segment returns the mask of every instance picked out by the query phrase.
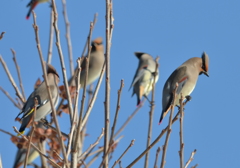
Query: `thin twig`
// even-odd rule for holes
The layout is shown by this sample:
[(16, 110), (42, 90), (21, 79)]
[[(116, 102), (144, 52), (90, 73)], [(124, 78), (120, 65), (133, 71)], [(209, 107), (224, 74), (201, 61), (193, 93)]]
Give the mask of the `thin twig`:
[[(72, 77), (68, 80), (68, 84), (71, 85), (72, 85), (72, 83), (75, 78), (74, 78), (77, 71), (77, 67), (75, 68), (75, 72), (74, 76), (70, 76)], [(56, 111), (60, 111), (62, 105), (64, 101), (64, 99), (61, 99)], [(96, 23), (98, 14), (96, 13), (94, 16), (93, 25), (92, 29), (94, 29), (94, 27)], [(86, 48), (87, 49), (88, 40), (87, 38), (86, 43), (84, 49), (82, 53), (82, 58), (84, 56), (85, 52)]]
[(180, 161), (180, 168), (184, 168), (184, 149), (183, 134), (183, 121), (184, 117), (183, 106), (183, 97), (182, 92), (179, 100), (180, 108), (180, 119), (179, 117), (180, 125), (180, 131), (179, 136), (180, 134), (180, 149), (179, 153)]
[(3, 67), (4, 67), (6, 73), (9, 79), (9, 80), (11, 83), (16, 92), (17, 97), (21, 100), (22, 104), (23, 102), (24, 104), (25, 100), (23, 97), (16, 84), (7, 66), (1, 55), (0, 56), (0, 62), (1, 62)]
[[(52, 129), (53, 131), (57, 133), (57, 129), (48, 123), (43, 119), (39, 120), (39, 122), (40, 122), (45, 126)], [(61, 131), (61, 133), (64, 137), (69, 138), (69, 135)]]
[(122, 89), (124, 86), (124, 81), (123, 79), (121, 80), (120, 89), (118, 91), (118, 97), (117, 102), (116, 111), (113, 124), (111, 131), (111, 134), (109, 144), (109, 148), (110, 146), (113, 142), (112, 143), (114, 134), (116, 123), (117, 123), (118, 113), (120, 109), (120, 104)]
[[(49, 85), (49, 81), (48, 81), (46, 69), (42, 54), (40, 43), (38, 32), (38, 26), (36, 24), (36, 16), (34, 12), (32, 12), (33, 14), (34, 22), (33, 27), (35, 31), (36, 40), (37, 48), (38, 50), (41, 63), (43, 72), (44, 74), (44, 79), (48, 93), (48, 95), (50, 102), (51, 107), (53, 116), (53, 118), (56, 128), (58, 136), (58, 137), (62, 151), (64, 158), (65, 165), (69, 168), (68, 161), (67, 156), (66, 158), (66, 153), (64, 143), (62, 137), (62, 136), (58, 122), (56, 114), (56, 110), (55, 110), (52, 98), (52, 96)], [(54, 7), (56, 8), (55, 5)], [(51, 0), (53, 1), (55, 0)]]
[(101, 153), (102, 152), (98, 152), (89, 162), (87, 165), (87, 167), (91, 167), (89, 166), (98, 158)]
[(111, 167), (114, 168), (116, 165), (126, 153), (130, 148), (131, 147), (134, 145), (134, 141), (136, 140), (132, 140), (130, 144), (120, 157), (116, 160), (118, 161), (115, 161), (114, 165)]
[(80, 83), (80, 82), (81, 67), (80, 66), (81, 62), (81, 58), (79, 57), (77, 61), (78, 65), (77, 63), (78, 67), (78, 72), (76, 80), (76, 94), (75, 98), (74, 111), (74, 116), (73, 121), (74, 121), (72, 125), (71, 125), (69, 138), (67, 148), (67, 157), (68, 159), (68, 154), (69, 156), (71, 149), (70, 151), (73, 139), (73, 134), (76, 127), (77, 122), (76, 118), (77, 119), (78, 102), (79, 97)]
[[(30, 142), (32, 147), (39, 152), (39, 154), (43, 155), (46, 159), (47, 159), (55, 166), (59, 168), (61, 168), (58, 164), (53, 161), (53, 159), (52, 159), (48, 156), (43, 153), (31, 142)], [(25, 141), (26, 140), (28, 143), (29, 141), (28, 137), (27, 139), (26, 136), (22, 134), (18, 131), (16, 127), (13, 127), (15, 132), (23, 137)]]
[[(149, 145), (147, 149), (146, 149), (132, 162), (126, 167), (129, 168), (130, 168), (143, 157), (146, 153), (147, 152), (161, 139), (163, 135), (167, 132), (169, 126), (170, 125), (166, 126), (155, 140)], [(177, 121), (178, 117), (180, 113), (180, 110), (175, 116), (173, 120), (172, 119), (172, 124)], [(185, 100), (187, 101), (184, 103), (184, 107), (186, 105), (189, 100)]]
[(0, 40), (5, 36), (3, 35), (7, 32), (2, 32), (0, 36)]
[(56, 155), (60, 161), (63, 161), (63, 159), (60, 155), (56, 150), (53, 150), (53, 153), (56, 154)]
[(144, 98), (141, 104), (138, 106), (137, 107), (134, 111), (127, 119), (124, 123), (114, 135), (113, 138), (114, 138), (120, 134), (124, 129), (133, 117), (134, 117), (144, 104), (144, 102), (147, 100)]
[(193, 166), (190, 168), (195, 168), (199, 165), (197, 164)]
[[(97, 158), (104, 150), (104, 148), (102, 147), (97, 150), (93, 152), (88, 154), (88, 156), (90, 156), (96, 154), (89, 162), (88, 165), (89, 167)], [(120, 136), (117, 140), (116, 139), (112, 145), (113, 146), (114, 146), (119, 143), (119, 142), (123, 137), (124, 136)]]
[(68, 82), (67, 77), (66, 69), (65, 65), (64, 58), (62, 51), (60, 39), (60, 31), (59, 31), (57, 23), (58, 19), (58, 15), (56, 7), (55, 0), (51, 0), (52, 4), (52, 8), (54, 13), (54, 19), (53, 23), (55, 31), (56, 40), (56, 44), (58, 51), (60, 61), (62, 69), (63, 79), (64, 84), (67, 95), (68, 107), (69, 107), (70, 115), (70, 122), (72, 125), (73, 119), (73, 111), (72, 102), (70, 94)]
[[(158, 72), (158, 68), (159, 64), (158, 63), (159, 57), (157, 57), (155, 61), (156, 63), (156, 65), (154, 73), (153, 77), (154, 75), (152, 86), (152, 92), (151, 103), (149, 115), (149, 122), (148, 131), (147, 142), (146, 147), (148, 147), (150, 145), (152, 133), (152, 125), (154, 112), (155, 106), (154, 98), (155, 94), (155, 89), (156, 77)], [(145, 157), (144, 168), (148, 168), (149, 153), (147, 152)]]
[[(85, 45), (81, 55), (81, 57), (84, 57), (86, 51), (88, 46), (88, 38), (85, 43)], [(92, 30), (93, 30), (97, 21), (98, 13), (95, 13), (94, 16), (93, 21), (93, 25)], [(76, 71), (76, 70), (75, 69), (75, 71)]]
[(163, 152), (162, 157), (160, 168), (164, 168), (165, 163), (166, 161), (165, 162), (167, 147), (168, 147), (168, 143), (170, 136), (172, 123), (172, 119), (174, 112), (175, 103), (176, 97), (176, 91), (178, 87), (178, 83), (176, 83), (176, 85), (175, 90), (174, 88), (172, 95), (173, 93), (173, 100), (171, 106), (171, 112), (169, 118), (169, 122), (167, 130), (167, 133), (165, 141), (163, 148)]
[(91, 21), (90, 26), (90, 28), (88, 38), (88, 53), (87, 57), (85, 57), (86, 64), (85, 67), (85, 75), (83, 91), (81, 103), (80, 113), (78, 121), (77, 129), (75, 139), (74, 139), (73, 154), (74, 159), (72, 159), (72, 167), (75, 168), (77, 165), (77, 155), (80, 154), (77, 149), (79, 146), (81, 149), (80, 139), (80, 135), (82, 124), (82, 119), (84, 108), (85, 103), (86, 91), (88, 76), (89, 64), (91, 49), (92, 49), (91, 45), (92, 27), (93, 23)]
[(105, 70), (105, 62), (102, 69), (102, 70), (100, 74), (100, 76), (98, 82), (96, 86), (96, 88), (93, 94), (91, 101), (88, 106), (87, 110), (82, 120), (83, 120), (81, 126), (80, 130), (82, 130), (82, 129), (85, 125), (87, 121), (91, 111), (93, 107), (93, 103), (94, 104), (99, 90), (102, 80)]
[(23, 97), (26, 102), (26, 99), (24, 90), (22, 82), (22, 80), (20, 72), (20, 67), (18, 65), (16, 58), (16, 53), (12, 48), (11, 51), (13, 55), (13, 60), (15, 64), (17, 71), (19, 82)]
[(32, 126), (30, 134), (29, 141), (27, 149), (25, 158), (24, 163), (24, 168), (28, 167), (27, 166), (28, 158), (31, 146), (31, 143), (30, 142), (32, 141), (32, 137), (35, 129), (35, 125), (34, 121), (36, 114), (37, 106), (39, 103), (38, 104), (38, 100), (35, 96), (34, 105), (34, 109), (32, 117)]
[[(45, 148), (46, 141), (44, 140), (45, 141), (40, 142), (42, 141), (38, 142), (39, 151), (40, 149), (45, 155), (46, 153), (46, 146)], [(40, 156), (41, 160), (42, 168), (48, 168), (48, 166), (46, 158), (41, 155)]]
[(70, 32), (70, 24), (69, 22), (67, 13), (66, 0), (62, 0), (63, 10), (64, 19), (66, 28), (66, 34), (65, 36), (67, 40), (68, 50), (69, 60), (70, 66), (70, 70), (72, 77), (74, 74), (74, 66), (73, 62), (72, 49), (71, 39)]
[(99, 167), (101, 167), (109, 153), (111, 148), (111, 146), (113, 143), (113, 139), (115, 128), (117, 122), (118, 114), (120, 107), (120, 101), (123, 85), (124, 87), (124, 82), (122, 79), (121, 82), (120, 89), (118, 91), (118, 95), (117, 104), (116, 111), (113, 124), (111, 131), (111, 135), (110, 136), (108, 148), (107, 152), (102, 161), (102, 162)]
[(106, 73), (105, 92), (105, 103), (104, 101), (105, 109), (105, 120), (104, 118), (105, 126), (104, 145), (104, 157), (102, 158), (106, 158), (104, 164), (103, 168), (108, 168), (108, 155), (107, 155), (109, 140), (109, 135), (110, 117), (110, 57), (111, 39), (111, 32), (113, 28), (113, 27), (109, 26), (111, 25), (112, 18), (113, 16), (111, 15), (112, 5), (112, 1), (110, 0), (106, 0), (106, 51), (105, 55), (106, 65)]
[(54, 14), (52, 10), (51, 11), (50, 27), (50, 32), (49, 39), (48, 52), (47, 63), (50, 64), (52, 59), (52, 52), (53, 44), (54, 32), (53, 34), (54, 29), (53, 24)]
[(0, 129), (0, 131), (13, 137), (17, 138), (19, 137), (15, 135), (2, 129)]
[(119, 164), (119, 168), (122, 168), (121, 161), (120, 159)]
[(100, 141), (104, 134), (104, 128), (102, 128), (102, 131), (100, 135), (94, 143), (90, 145), (88, 149), (82, 154), (80, 155), (82, 156), (78, 157), (78, 160), (82, 160), (83, 157), (87, 154), (88, 154), (89, 151), (97, 145)]
[(154, 164), (154, 168), (157, 168), (158, 161), (158, 157), (161, 150), (161, 148), (159, 146), (156, 152), (156, 155)]
[[(183, 168), (187, 168), (188, 166), (194, 158), (193, 158), (197, 151), (196, 148), (191, 154), (190, 158), (189, 159), (186, 163), (185, 167)], [(196, 165), (195, 165), (196, 167), (198, 166)]]
[(17, 104), (17, 101), (16, 103), (12, 97), (11, 97), (7, 91), (5, 91), (0, 85), (0, 89), (9, 99), (17, 108), (21, 110), (22, 108), (23, 107), (19, 105), (21, 104)]

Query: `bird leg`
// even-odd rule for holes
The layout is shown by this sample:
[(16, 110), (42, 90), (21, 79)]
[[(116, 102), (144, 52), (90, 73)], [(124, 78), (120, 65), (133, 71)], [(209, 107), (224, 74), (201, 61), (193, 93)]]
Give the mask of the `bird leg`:
[(145, 94), (143, 96), (147, 99), (150, 104), (152, 103)]

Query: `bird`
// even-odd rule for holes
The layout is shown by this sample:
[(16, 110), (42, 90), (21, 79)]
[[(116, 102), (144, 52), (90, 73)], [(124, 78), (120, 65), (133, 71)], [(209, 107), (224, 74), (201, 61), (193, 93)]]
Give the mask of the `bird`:
[[(23, 114), (21, 118), (20, 119), (22, 122), (21, 126), (19, 130), (20, 133), (23, 134), (25, 129), (31, 121), (35, 107), (36, 100), (37, 100), (36, 111), (34, 121), (38, 121), (46, 116), (52, 112), (50, 101), (47, 90), (46, 85), (44, 80), (39, 87), (34, 90), (28, 98), (22, 109), (22, 110), (18, 115), (15, 120), (18, 120), (18, 116), (22, 114)], [(47, 77), (52, 97), (52, 100), (55, 106), (57, 105), (59, 97), (58, 89), (59, 77), (58, 73), (52, 65), (48, 64)]]
[[(27, 151), (27, 148), (21, 147), (22, 148), (18, 148), (15, 158), (15, 159), (14, 163), (13, 168), (20, 168), (24, 163)], [(37, 151), (32, 147), (30, 147), (30, 149), (28, 157), (27, 164), (31, 164), (39, 155), (38, 151)], [(37, 129), (45, 129), (44, 125), (40, 122), (38, 122), (36, 126)], [(27, 134), (27, 136), (30, 136), (31, 132), (30, 130)], [(35, 142), (36, 140), (33, 142), (37, 147), (37, 144), (40, 142)], [(35, 133), (36, 129), (34, 132), (35, 135), (36, 131)]]
[[(92, 83), (100, 76), (103, 65), (105, 60), (104, 51), (104, 47), (102, 42), (102, 38), (100, 37), (95, 39), (94, 39), (91, 44), (92, 48), (91, 47), (90, 58), (89, 63), (88, 76), (87, 80), (86, 85), (88, 85)], [(80, 80), (81, 88), (83, 88), (85, 79), (86, 69), (86, 58), (85, 56), (81, 64), (81, 69)]]
[(29, 10), (27, 14), (26, 19), (29, 19), (31, 12), (36, 6), (40, 3), (48, 2), (50, 0), (31, 0), (27, 5), (28, 8), (29, 6)]
[(139, 62), (138, 67), (135, 74), (130, 87), (129, 90), (133, 87), (133, 90), (132, 97), (135, 93), (137, 96), (137, 107), (141, 102), (142, 96), (143, 96), (150, 102), (147, 96), (150, 92), (152, 89), (152, 85), (154, 81), (154, 77), (156, 74), (155, 80), (155, 84), (158, 80), (159, 76), (159, 70), (156, 71), (156, 63), (152, 56), (146, 53), (140, 52), (134, 52), (135, 56), (139, 59)]
[(181, 95), (181, 92), (184, 98), (184, 99), (191, 94), (195, 87), (197, 82), (198, 78), (199, 75), (203, 74), (209, 77), (208, 71), (209, 67), (209, 59), (208, 55), (204, 52), (203, 51), (202, 57), (194, 57), (189, 59), (180, 66), (170, 75), (165, 84), (163, 88), (162, 97), (162, 112), (160, 117), (159, 124), (160, 124), (168, 112), (173, 100), (174, 94), (173, 96), (173, 91), (176, 87), (176, 84), (178, 84), (178, 87), (176, 91), (176, 95), (175, 104), (173, 105), (179, 106), (180, 93)]
[[(20, 168), (24, 163), (27, 151), (27, 149), (25, 148), (21, 148), (17, 151), (16, 155), (13, 168)], [(27, 164), (31, 164), (39, 155), (38, 151), (37, 151), (32, 147), (31, 147), (29, 152), (29, 156), (28, 159)], [(30, 137), (30, 134), (29, 135)]]

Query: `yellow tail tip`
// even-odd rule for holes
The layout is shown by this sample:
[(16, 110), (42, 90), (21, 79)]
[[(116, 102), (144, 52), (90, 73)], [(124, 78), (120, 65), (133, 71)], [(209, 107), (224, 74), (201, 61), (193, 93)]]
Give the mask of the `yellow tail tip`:
[(16, 135), (19, 136), (24, 134), (24, 131), (23, 131), (18, 134)]

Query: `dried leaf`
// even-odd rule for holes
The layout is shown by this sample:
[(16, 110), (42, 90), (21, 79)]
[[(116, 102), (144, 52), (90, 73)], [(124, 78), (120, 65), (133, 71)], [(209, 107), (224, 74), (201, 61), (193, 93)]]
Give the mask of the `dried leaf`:
[(61, 105), (61, 108), (62, 112), (66, 113), (67, 114), (71, 113), (69, 111), (69, 105), (67, 104), (63, 105), (65, 104)]
[[(59, 85), (60, 95), (63, 99), (67, 99), (67, 94), (65, 88), (64, 84), (63, 86), (62, 84), (60, 87)], [(73, 99), (76, 93), (76, 87), (74, 86), (69, 86), (69, 90), (71, 98)]]

